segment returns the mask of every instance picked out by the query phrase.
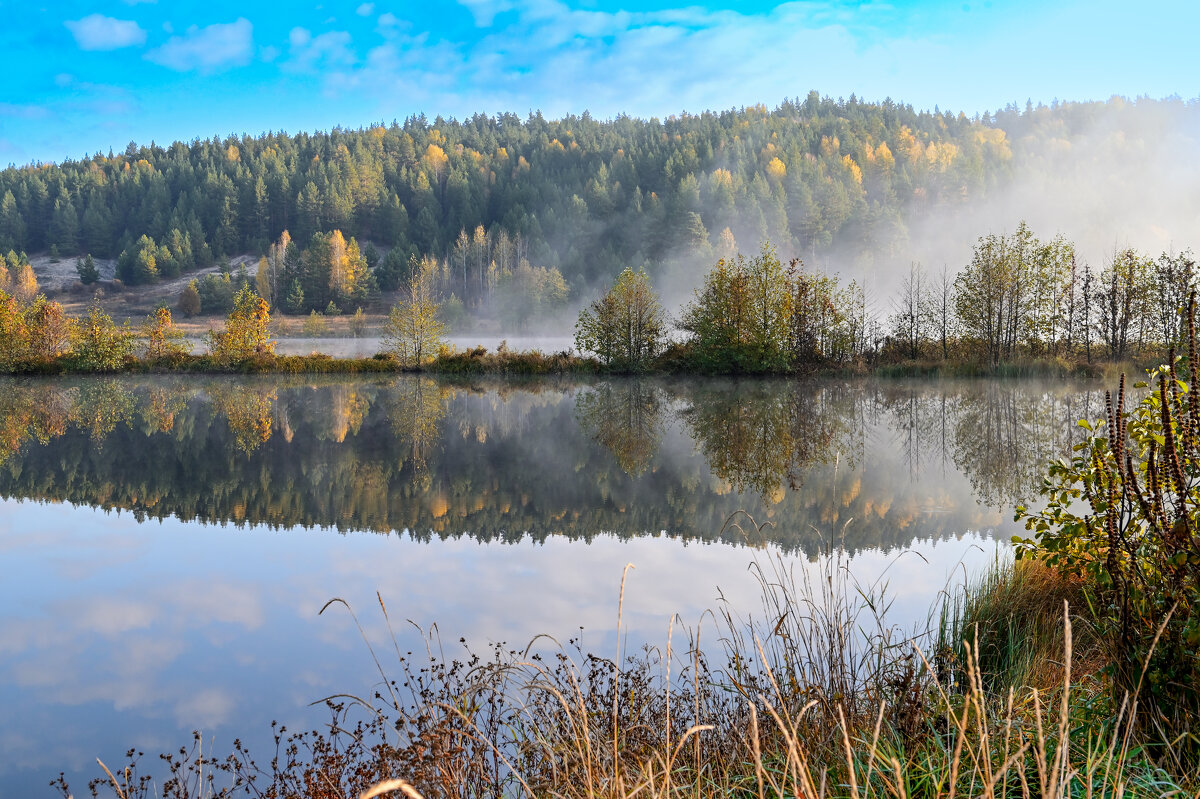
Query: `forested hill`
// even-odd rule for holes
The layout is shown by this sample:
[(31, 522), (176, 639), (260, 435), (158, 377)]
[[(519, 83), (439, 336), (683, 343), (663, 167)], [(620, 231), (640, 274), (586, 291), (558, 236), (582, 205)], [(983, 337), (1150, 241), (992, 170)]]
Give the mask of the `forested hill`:
[(302, 246), (317, 232), (334, 230), (408, 253), (448, 257), (464, 230), (471, 237), (481, 225), (489, 243), (504, 234), (532, 263), (557, 267), (575, 289), (611, 278), (622, 266), (663, 262), (698, 249), (702, 255), (730, 244), (725, 227), (744, 251), (769, 238), (785, 254), (819, 255), (831, 249), (902, 258), (908, 223), (920, 213), (969, 202), (1004, 184), (1014, 166), (1011, 129), (1030, 135), (1063, 129), (1106, 103), (1007, 111), (977, 119), (945, 113), (917, 112), (907, 105), (822, 99), (815, 93), (769, 111), (763, 106), (659, 120), (527, 117), (478, 115), (462, 121), (416, 117), (391, 126), (295, 135), (276, 133), (125, 148), (125, 152), (58, 164), (11, 167), (0, 173), (0, 250), (46, 251), (114, 257), (145, 235), (181, 255), (171, 267), (186, 269), (226, 255), (264, 252), (285, 228)]

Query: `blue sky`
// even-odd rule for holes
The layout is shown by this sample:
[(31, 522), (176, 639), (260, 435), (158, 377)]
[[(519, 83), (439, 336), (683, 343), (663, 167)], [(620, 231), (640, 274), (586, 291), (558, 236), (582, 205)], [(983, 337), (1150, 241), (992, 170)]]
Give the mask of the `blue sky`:
[(388, 0), (287, 4), (257, 0), (68, 0), (52, 3), (0, 1), (0, 52), (4, 53), (0, 91), (0, 164), (57, 160), (139, 143), (281, 129), (293, 132), (401, 119), (413, 113), (461, 116), (481, 112), (629, 114), (648, 116), (778, 101), (816, 89), (823, 94), (896, 100), (972, 114), (1014, 102), (1106, 98), (1112, 95), (1200, 96), (1200, 67), (1190, 52), (1200, 13), (1191, 3), (934, 1), (853, 3), (824, 0), (785, 3), (721, 0), (697, 6), (664, 0)]

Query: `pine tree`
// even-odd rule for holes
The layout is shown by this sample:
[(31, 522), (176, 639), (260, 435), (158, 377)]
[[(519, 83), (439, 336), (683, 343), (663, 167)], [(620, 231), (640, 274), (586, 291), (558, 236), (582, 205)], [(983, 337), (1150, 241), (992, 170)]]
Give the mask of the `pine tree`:
[(92, 255), (90, 253), (85, 256), (76, 259), (76, 270), (79, 276), (80, 281), (85, 285), (90, 285), (98, 281), (100, 277), (99, 271), (94, 262)]
[(74, 204), (64, 189), (55, 201), (49, 231), (50, 243), (57, 246), (60, 253), (67, 254), (75, 253), (78, 245), (79, 221)]
[(305, 305), (305, 298), (303, 288), (299, 279), (294, 279), (291, 283), (284, 304), (287, 311), (292, 314), (298, 314), (303, 312)]
[(25, 222), (17, 207), (16, 199), (11, 191), (5, 191), (3, 198), (0, 198), (0, 252), (12, 249), (22, 249), (25, 245)]

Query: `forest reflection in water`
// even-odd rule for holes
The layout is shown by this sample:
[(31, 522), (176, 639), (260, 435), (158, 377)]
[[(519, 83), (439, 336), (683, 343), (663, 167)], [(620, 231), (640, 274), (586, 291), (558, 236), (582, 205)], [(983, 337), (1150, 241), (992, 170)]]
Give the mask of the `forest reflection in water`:
[[(96, 378), (66, 381), (7, 380), (0, 384), (0, 495), (132, 510), (138, 517), (406, 532), (418, 540), (464, 535), (491, 540), (657, 535), (751, 543), (756, 536), (808, 554), (826, 547), (834, 534), (846, 549), (903, 547), (916, 538), (946, 538), (971, 530), (1011, 528), (1011, 506), (1033, 496), (1048, 459), (1066, 455), (1079, 434), (1074, 420), (1101, 413), (1104, 393), (1098, 384), (1015, 382), (636, 380), (464, 384), (407, 376), (388, 380), (217, 378)], [(769, 525), (757, 534), (725, 525), (738, 509)]]

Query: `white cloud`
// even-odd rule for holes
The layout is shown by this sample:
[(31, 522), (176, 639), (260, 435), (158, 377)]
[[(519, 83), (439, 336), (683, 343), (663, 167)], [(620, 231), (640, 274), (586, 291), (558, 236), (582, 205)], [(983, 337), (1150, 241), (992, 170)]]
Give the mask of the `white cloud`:
[(91, 14), (78, 20), (68, 21), (64, 23), (73, 36), (81, 50), (104, 51), (144, 44), (146, 40), (146, 32), (134, 21), (117, 19), (99, 14)]
[(375, 3), (367, 2), (358, 6), (356, 13), (360, 16), (368, 16), (373, 13), (375, 7)]
[(208, 72), (249, 63), (253, 54), (252, 24), (246, 18), (239, 18), (236, 22), (210, 25), (202, 28), (191, 26), (184, 35), (172, 37), (163, 45), (147, 54), (147, 59), (173, 70), (182, 71), (198, 70)]
[(315, 69), (319, 66), (323, 69), (351, 68), (358, 60), (352, 47), (352, 38), (349, 33), (342, 31), (331, 31), (314, 36), (307, 29), (296, 27), (289, 33), (290, 57), (286, 65), (292, 71), (305, 71)]
[(311, 40), (311, 33), (305, 28), (296, 27), (291, 30), (289, 34), (289, 43), (294, 48), (302, 47), (308, 44)]
[[(880, 11), (871, 17), (872, 29), (852, 29), (841, 15), (823, 3), (787, 3), (764, 15), (686, 7), (647, 12), (579, 10), (560, 0), (459, 0), (473, 15), (483, 35), (475, 40), (449, 41), (430, 33), (378, 27), (386, 41), (353, 62), (346, 58), (325, 71), (326, 88), (331, 94), (349, 91), (369, 92), (385, 109), (398, 103), (432, 112), (463, 116), (483, 109), (540, 109), (551, 115), (588, 110), (601, 115), (624, 113), (651, 115), (781, 100), (816, 87), (835, 94), (865, 91), (840, 74), (850, 60), (884, 61), (886, 54), (865, 51), (872, 32), (890, 24), (895, 12)], [(788, 69), (779, 68), (779, 53), (788, 53)]]
[(30, 120), (35, 119), (43, 119), (50, 116), (50, 111), (41, 105), (15, 104), (4, 102), (0, 102), (0, 117), (6, 117)]
[(516, 5), (513, 0), (459, 0), (472, 14), (478, 27), (490, 27), (497, 15), (506, 11), (512, 10)]

